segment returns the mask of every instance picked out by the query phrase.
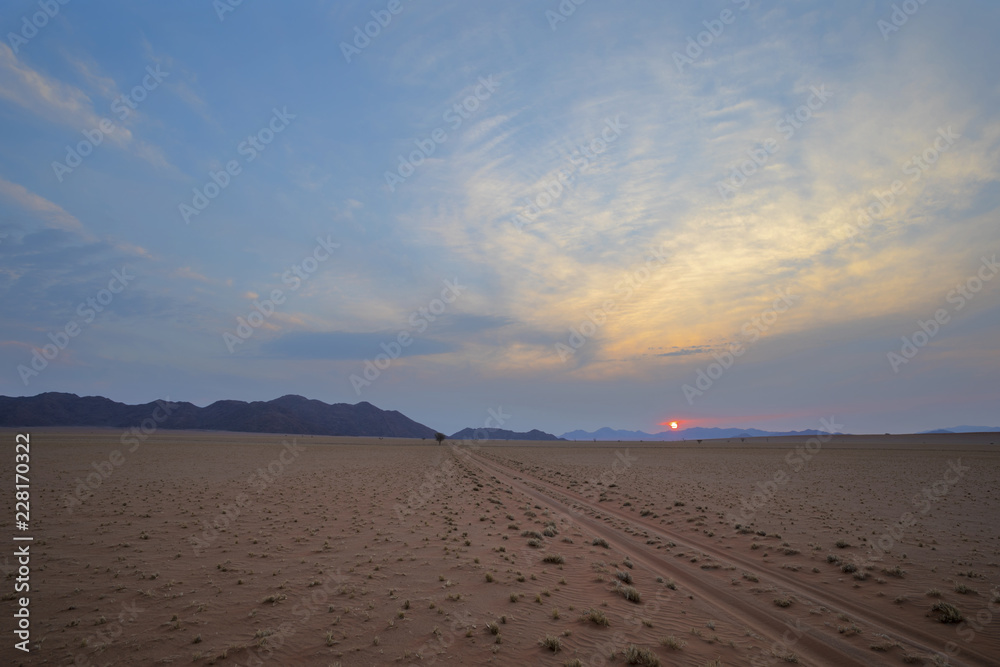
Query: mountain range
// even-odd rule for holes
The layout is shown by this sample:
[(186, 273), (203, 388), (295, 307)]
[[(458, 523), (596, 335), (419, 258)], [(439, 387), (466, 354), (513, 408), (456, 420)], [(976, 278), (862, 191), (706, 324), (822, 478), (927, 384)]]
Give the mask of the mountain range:
[[(48, 392), (31, 397), (0, 397), (0, 427), (79, 426), (125, 428), (137, 426), (157, 415), (155, 422), (158, 428), (343, 436), (434, 438), (436, 431), (407, 417), (400, 412), (383, 410), (367, 402), (329, 404), (295, 395), (288, 395), (266, 402), (218, 401), (203, 408), (187, 402), (158, 401), (139, 405), (128, 405), (97, 396), (82, 397), (69, 393)], [(486, 431), (490, 440), (668, 441), (786, 436), (815, 436), (826, 432), (813, 429), (798, 431), (766, 431), (757, 429), (698, 427), (665, 431), (653, 434), (636, 430), (617, 430), (606, 427), (595, 431), (573, 430), (559, 437), (536, 429), (524, 433), (501, 429), (463, 429), (452, 435), (450, 439), (475, 439)], [(972, 426), (956, 426), (922, 433), (1000, 432), (1000, 427)]]
[(128, 405), (97, 396), (80, 397), (74, 394), (50, 392), (30, 397), (0, 397), (0, 426), (12, 427), (53, 426), (81, 426), (126, 428), (137, 426), (152, 418), (158, 428), (346, 436), (374, 436), (416, 438), (434, 438), (435, 430), (412, 420), (397, 411), (385, 411), (365, 401), (355, 404), (329, 404), (295, 395), (287, 395), (267, 402), (219, 401), (202, 408), (186, 402), (159, 401), (140, 405)]
[[(482, 428), (478, 429), (466, 428), (450, 436), (451, 439), (519, 440), (540, 441), (553, 441), (566, 440), (556, 436), (536, 429), (526, 432), (517, 432), (503, 429), (493, 428)], [(484, 431), (487, 435), (483, 438)]]

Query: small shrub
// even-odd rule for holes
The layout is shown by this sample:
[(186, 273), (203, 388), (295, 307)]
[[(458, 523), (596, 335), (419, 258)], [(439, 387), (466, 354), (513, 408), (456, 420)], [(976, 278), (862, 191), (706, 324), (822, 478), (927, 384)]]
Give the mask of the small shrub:
[(616, 577), (620, 580), (626, 584), (633, 584), (633, 579), (630, 572), (623, 571), (616, 571)]
[(636, 603), (641, 603), (641, 596), (638, 590), (631, 586), (627, 586), (619, 585), (615, 590), (627, 600)]
[(660, 640), (661, 645), (670, 649), (675, 650), (681, 650), (686, 644), (686, 642), (677, 638), (675, 635), (670, 635)]
[(937, 602), (932, 606), (931, 615), (938, 611), (940, 614), (938, 620), (943, 623), (958, 623), (963, 620), (963, 616), (956, 606), (944, 602)]
[(779, 607), (786, 608), (790, 606), (792, 602), (790, 598), (785, 597), (783, 598), (778, 598), (774, 599), (774, 604)]
[(555, 653), (559, 652), (560, 648), (560, 642), (558, 637), (548, 635), (538, 642), (543, 647), (548, 649)]
[(603, 611), (592, 608), (583, 613), (582, 619), (591, 621), (600, 626), (608, 627), (609, 622)]
[(558, 554), (548, 554), (543, 557), (542, 561), (546, 563), (559, 564), (563, 564), (565, 561), (563, 556)]
[(649, 649), (630, 644), (626, 648), (624, 652), (624, 658), (629, 665), (640, 665), (644, 667), (660, 667), (660, 659)]
[(610, 548), (609, 543), (604, 538), (596, 537), (590, 542), (594, 546), (600, 546), (606, 548)]

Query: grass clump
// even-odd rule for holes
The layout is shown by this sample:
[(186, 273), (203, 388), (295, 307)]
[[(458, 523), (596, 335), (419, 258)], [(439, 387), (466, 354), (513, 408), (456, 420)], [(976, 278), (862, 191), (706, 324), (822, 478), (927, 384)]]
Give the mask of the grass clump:
[(598, 609), (591, 608), (584, 612), (582, 616), (583, 620), (588, 620), (600, 626), (607, 627), (609, 622), (604, 612)]
[(616, 577), (620, 580), (626, 584), (633, 584), (633, 579), (630, 572), (625, 571), (616, 571)]
[(649, 649), (630, 644), (624, 649), (624, 657), (628, 665), (640, 665), (644, 667), (659, 667), (661, 663), (658, 657)]
[(548, 635), (538, 642), (542, 647), (550, 650), (555, 653), (559, 652), (561, 648), (559, 638), (551, 635)]
[(610, 548), (609, 543), (604, 538), (594, 537), (591, 543), (594, 546), (600, 546), (606, 548)]
[(678, 639), (675, 635), (670, 635), (661, 639), (661, 645), (672, 650), (681, 650), (686, 645), (685, 641)]
[(938, 620), (943, 623), (958, 623), (963, 620), (963, 616), (957, 607), (948, 603), (942, 601), (934, 604), (931, 610), (931, 616), (936, 612), (939, 613)]
[(558, 554), (548, 554), (543, 557), (543, 562), (547, 563), (558, 564), (562, 564), (566, 561), (563, 556)]
[(631, 586), (619, 584), (615, 590), (627, 600), (636, 603), (641, 603), (641, 596), (638, 590)]

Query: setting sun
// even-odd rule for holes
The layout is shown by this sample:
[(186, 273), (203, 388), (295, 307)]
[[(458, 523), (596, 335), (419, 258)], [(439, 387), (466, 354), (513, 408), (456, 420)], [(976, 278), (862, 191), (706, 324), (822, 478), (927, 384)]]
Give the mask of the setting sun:
[(671, 429), (677, 429), (678, 427), (678, 425), (676, 421), (671, 421), (669, 425), (670, 425)]

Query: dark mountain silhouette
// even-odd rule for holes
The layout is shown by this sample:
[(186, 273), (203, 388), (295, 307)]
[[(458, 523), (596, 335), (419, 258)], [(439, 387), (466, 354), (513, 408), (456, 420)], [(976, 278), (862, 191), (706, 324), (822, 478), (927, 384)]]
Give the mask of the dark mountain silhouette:
[(556, 441), (565, 439), (536, 429), (527, 432), (517, 432), (503, 429), (493, 428), (482, 428), (478, 429), (466, 428), (448, 437), (456, 440), (473, 439), (502, 440)]
[[(268, 402), (218, 401), (202, 408), (186, 402), (165, 402), (170, 408), (170, 414), (158, 424), (157, 428), (345, 436), (422, 437), (433, 438), (436, 431), (410, 419), (397, 411), (384, 411), (367, 402), (355, 404), (329, 404), (295, 395), (287, 395)], [(162, 417), (161, 401), (138, 405), (128, 405), (97, 396), (80, 397), (74, 394), (50, 392), (31, 397), (0, 397), (0, 427), (79, 426), (127, 428), (139, 425), (152, 417), (155, 411)]]
[(959, 426), (921, 432), (924, 434), (960, 433), (975, 433), (996, 432), (1000, 432), (1000, 427), (963, 425)]

